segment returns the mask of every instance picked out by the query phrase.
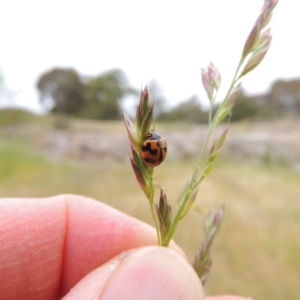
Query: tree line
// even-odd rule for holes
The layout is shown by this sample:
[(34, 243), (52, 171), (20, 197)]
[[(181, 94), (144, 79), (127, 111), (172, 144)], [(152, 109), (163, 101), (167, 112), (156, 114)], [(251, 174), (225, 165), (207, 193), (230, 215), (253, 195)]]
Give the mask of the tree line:
[[(42, 74), (37, 81), (37, 88), (39, 92), (41, 102), (49, 112), (75, 116), (82, 118), (102, 120), (117, 120), (121, 118), (119, 103), (129, 96), (134, 96), (138, 101), (139, 91), (130, 85), (126, 75), (122, 70), (118, 69), (109, 70), (95, 77), (84, 77), (79, 75), (74, 69), (62, 68), (55, 68)], [(250, 96), (243, 91), (239, 94), (237, 102), (233, 109), (231, 119), (233, 121), (238, 121), (246, 118), (257, 120), (268, 120), (283, 117), (299, 117), (300, 111), (300, 79), (293, 80), (279, 80), (275, 82), (268, 93), (260, 95)], [(207, 123), (208, 118), (206, 109), (202, 106), (199, 98), (194, 95), (172, 108), (166, 109), (164, 105), (167, 101), (164, 96), (162, 90), (155, 81), (152, 87), (150, 85), (150, 96), (154, 94), (156, 120), (168, 122), (179, 121), (184, 121), (196, 123)]]
[(94, 77), (89, 77), (85, 78), (79, 75), (74, 69), (60, 68), (55, 68), (42, 74), (37, 82), (37, 88), (39, 92), (41, 104), (48, 110), (53, 113), (57, 113), (90, 119), (113, 120), (120, 118), (119, 105), (118, 101), (122, 101), (126, 96), (133, 95), (138, 95), (138, 91), (130, 85), (124, 72), (119, 69), (110, 70)]

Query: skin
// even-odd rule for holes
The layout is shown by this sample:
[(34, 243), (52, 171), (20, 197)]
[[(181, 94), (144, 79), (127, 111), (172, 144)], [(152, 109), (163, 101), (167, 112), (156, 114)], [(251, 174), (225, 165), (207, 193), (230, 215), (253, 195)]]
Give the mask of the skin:
[[(160, 299), (175, 299), (173, 292), (180, 298), (189, 299), (204, 299), (203, 289), (197, 277), (186, 260), (184, 254), (180, 248), (172, 243), (169, 248), (157, 247), (155, 230), (146, 224), (95, 200), (73, 195), (62, 195), (56, 197), (36, 199), (18, 199), (8, 198), (0, 199), (0, 283), (1, 299), (69, 299), (119, 299), (118, 294), (124, 299)], [(205, 297), (206, 300), (242, 300), (247, 298), (229, 296)]]

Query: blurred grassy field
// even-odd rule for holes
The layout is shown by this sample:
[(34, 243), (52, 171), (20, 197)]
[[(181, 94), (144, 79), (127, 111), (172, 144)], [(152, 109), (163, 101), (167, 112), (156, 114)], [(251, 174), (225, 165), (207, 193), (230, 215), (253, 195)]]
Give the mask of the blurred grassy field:
[[(197, 199), (197, 205), (205, 210), (226, 203), (225, 220), (216, 241), (212, 271), (205, 288), (208, 294), (238, 294), (259, 299), (299, 299), (300, 285), (300, 173), (285, 166), (256, 165), (231, 161), (221, 161), (210, 176), (204, 181)], [(152, 224), (147, 202), (136, 182), (129, 163), (88, 165), (69, 162), (51, 160), (39, 152), (18, 141), (0, 137), (0, 197), (44, 197), (64, 193), (72, 193), (93, 197), (146, 222)], [(156, 178), (167, 190), (168, 199), (175, 204), (177, 197), (192, 169), (194, 161), (185, 161), (167, 162), (156, 169)], [(176, 242), (184, 249), (191, 260), (196, 248), (202, 237), (203, 214), (191, 211), (188, 216), (182, 223), (175, 238)]]

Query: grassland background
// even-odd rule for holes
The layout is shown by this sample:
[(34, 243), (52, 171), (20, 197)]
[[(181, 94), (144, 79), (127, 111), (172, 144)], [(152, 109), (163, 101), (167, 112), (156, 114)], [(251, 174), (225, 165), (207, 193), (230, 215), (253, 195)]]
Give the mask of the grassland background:
[[(258, 164), (249, 163), (246, 159), (242, 162), (229, 159), (221, 159), (212, 174), (206, 179), (201, 187), (196, 204), (204, 210), (219, 206), (223, 201), (226, 205), (225, 219), (216, 241), (211, 274), (205, 287), (207, 294), (237, 294), (251, 297), (255, 299), (299, 299), (300, 289), (300, 172), (286, 165)], [(129, 162), (103, 164), (95, 162), (86, 164), (68, 160), (54, 160), (20, 139), (9, 138), (0, 134), (0, 197), (45, 197), (65, 193), (78, 194), (95, 198), (148, 223), (152, 224), (147, 202), (135, 181)], [(194, 165), (194, 159), (167, 161), (155, 170), (156, 178), (167, 190), (168, 199), (175, 205), (178, 196)], [(175, 240), (186, 252), (190, 261), (202, 237), (202, 227), (204, 214), (192, 211), (179, 227)]]

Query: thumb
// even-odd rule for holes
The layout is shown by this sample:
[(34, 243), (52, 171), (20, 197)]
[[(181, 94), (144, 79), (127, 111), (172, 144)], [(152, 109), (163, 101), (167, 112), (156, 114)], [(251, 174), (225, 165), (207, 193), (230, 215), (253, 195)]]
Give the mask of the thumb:
[(199, 279), (194, 271), (184, 258), (171, 249), (164, 247), (145, 247), (122, 253), (105, 264), (92, 272), (82, 279), (63, 299), (67, 300), (82, 299), (139, 299), (143, 300), (150, 299), (162, 299), (166, 300), (183, 299), (191, 299), (204, 300), (204, 293)]

